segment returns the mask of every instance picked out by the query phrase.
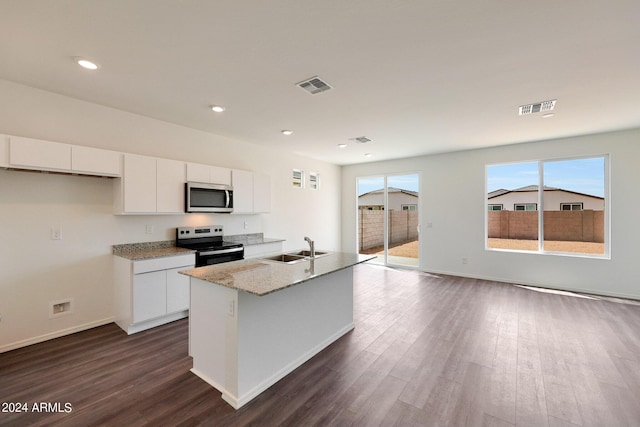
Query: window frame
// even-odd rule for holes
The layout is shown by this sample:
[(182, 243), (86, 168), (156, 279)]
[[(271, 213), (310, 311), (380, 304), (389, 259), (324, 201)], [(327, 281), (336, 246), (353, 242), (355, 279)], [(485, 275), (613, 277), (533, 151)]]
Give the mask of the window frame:
[[(514, 211), (530, 211), (528, 212), (538, 211), (538, 203), (514, 203)], [(527, 209), (527, 207), (531, 207), (529, 206), (533, 206), (534, 209)], [(520, 206), (524, 207), (522, 208), (524, 209), (518, 209), (516, 208)]]
[[(489, 163), (485, 164), (484, 213), (485, 217), (484, 224), (485, 231), (484, 236), (485, 251), (549, 255), (556, 256), (565, 256), (582, 258), (611, 260), (611, 254), (611, 160), (611, 156), (608, 152), (602, 154), (538, 159), (534, 160), (527, 160)], [(604, 220), (604, 254), (595, 254), (580, 252), (565, 252), (544, 250), (544, 163), (565, 161), (594, 159), (603, 158)], [(538, 163), (538, 188), (543, 190), (538, 190), (538, 201), (537, 205), (538, 219), (538, 250), (505, 249), (488, 247), (488, 221), (489, 215), (488, 204), (488, 191), (489, 168), (495, 166), (524, 164), (527, 163)]]
[[(563, 211), (580, 211), (584, 210), (584, 203), (582, 202), (574, 202), (562, 203), (561, 201), (560, 206), (560, 210)], [(580, 205), (580, 209), (573, 209), (573, 206), (577, 206), (575, 205)], [(564, 206), (568, 206), (571, 208), (567, 209), (563, 209)]]

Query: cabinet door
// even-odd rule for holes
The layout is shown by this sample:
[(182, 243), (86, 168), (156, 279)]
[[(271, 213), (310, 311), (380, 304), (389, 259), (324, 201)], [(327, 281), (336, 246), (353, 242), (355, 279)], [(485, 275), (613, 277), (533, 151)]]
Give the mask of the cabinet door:
[(210, 182), (216, 184), (231, 185), (231, 170), (226, 168), (211, 166), (210, 169)]
[(238, 170), (233, 169), (232, 172), (232, 182), (234, 193), (233, 192), (234, 200), (234, 213), (253, 213), (253, 173), (248, 171)]
[(270, 212), (271, 208), (271, 184), (269, 175), (258, 173), (253, 173), (253, 212)]
[(121, 162), (122, 154), (117, 152), (81, 146), (72, 146), (71, 154), (72, 156), (71, 161), (72, 171), (87, 174), (103, 176), (121, 176)]
[(190, 305), (190, 277), (178, 273), (180, 271), (195, 267), (193, 266), (172, 269), (166, 270), (167, 280), (167, 304), (166, 309), (167, 313), (171, 313), (179, 311), (188, 310)]
[(210, 183), (210, 166), (201, 164), (191, 163), (187, 163), (187, 181), (192, 182)]
[(185, 163), (179, 161), (163, 159), (157, 159), (157, 199), (156, 206), (159, 213), (185, 213), (185, 201), (184, 197), (186, 177)]
[(124, 196), (124, 211), (128, 213), (152, 213), (156, 212), (156, 159), (144, 156), (126, 154), (124, 157), (124, 171), (123, 176)]
[(151, 319), (166, 314), (167, 301), (166, 270), (134, 275), (133, 280), (133, 322), (135, 323)]
[(8, 136), (4, 135), (0, 135), (0, 167), (8, 167), (9, 165), (9, 140)]
[(61, 171), (71, 171), (71, 145), (19, 137), (10, 137), (9, 158), (11, 166), (21, 167), (27, 169)]

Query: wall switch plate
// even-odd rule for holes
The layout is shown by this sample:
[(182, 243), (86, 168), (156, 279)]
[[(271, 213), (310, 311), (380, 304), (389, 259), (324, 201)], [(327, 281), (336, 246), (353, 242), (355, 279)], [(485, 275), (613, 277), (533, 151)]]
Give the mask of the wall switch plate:
[(53, 227), (55, 228), (51, 228), (51, 240), (62, 240), (62, 231), (60, 227)]

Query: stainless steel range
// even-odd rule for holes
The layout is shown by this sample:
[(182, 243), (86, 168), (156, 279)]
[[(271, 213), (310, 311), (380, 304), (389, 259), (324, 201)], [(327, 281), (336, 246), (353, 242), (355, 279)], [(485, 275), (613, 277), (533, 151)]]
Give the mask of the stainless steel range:
[(176, 246), (196, 250), (196, 267), (203, 266), (244, 259), (244, 248), (241, 243), (227, 242), (223, 240), (223, 226), (219, 225), (210, 225), (212, 226), (190, 227), (178, 227), (176, 233)]

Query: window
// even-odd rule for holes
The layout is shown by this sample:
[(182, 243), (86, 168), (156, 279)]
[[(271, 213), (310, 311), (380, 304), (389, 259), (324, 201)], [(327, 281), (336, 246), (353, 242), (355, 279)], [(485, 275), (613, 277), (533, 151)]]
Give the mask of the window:
[(583, 210), (583, 203), (561, 203), (560, 208), (560, 210), (565, 211), (579, 211)]
[(292, 174), (292, 183), (294, 187), (299, 188), (303, 188), (304, 186), (304, 174), (303, 170), (293, 169)]
[(401, 210), (404, 211), (416, 211), (417, 209), (417, 205), (415, 204), (405, 204), (401, 205)]
[[(486, 169), (486, 249), (492, 249), (571, 254), (599, 257), (609, 256), (608, 243), (609, 218), (608, 205), (608, 156), (595, 157), (527, 162), (510, 164), (488, 165)], [(518, 214), (510, 212), (511, 206)]]
[(522, 204), (514, 204), (514, 210), (519, 211), (536, 211), (537, 209), (537, 204), (535, 203), (526, 203)]
[(319, 173), (317, 172), (309, 172), (309, 188), (314, 190), (319, 189)]

